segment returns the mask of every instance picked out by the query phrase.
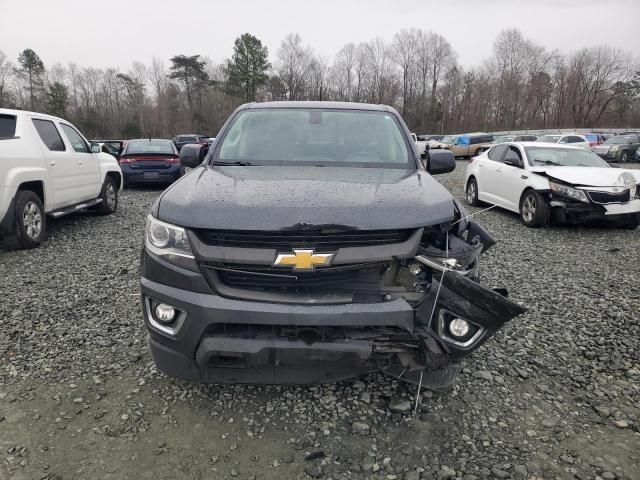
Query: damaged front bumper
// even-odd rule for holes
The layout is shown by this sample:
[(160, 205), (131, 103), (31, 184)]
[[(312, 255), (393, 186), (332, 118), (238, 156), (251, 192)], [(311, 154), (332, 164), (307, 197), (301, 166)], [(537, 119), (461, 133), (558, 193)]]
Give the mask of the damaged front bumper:
[(567, 222), (579, 223), (588, 222), (607, 222), (616, 223), (625, 221), (640, 214), (640, 199), (636, 199), (623, 203), (615, 203), (603, 204), (587, 203), (574, 201), (560, 197), (552, 197), (549, 202), (551, 209), (551, 214), (554, 221), (562, 223)]
[[(378, 371), (434, 389), (449, 387), (454, 380), (462, 359), (480, 346), (506, 322), (524, 312), (524, 308), (508, 300), (500, 293), (482, 286), (477, 280), (478, 259), (482, 251), (494, 243), (483, 229), (472, 223), (456, 226), (458, 234), (447, 237), (447, 250), (442, 250), (434, 241), (388, 266), (382, 280), (383, 301), (328, 304), (297, 304), (260, 301), (226, 297), (213, 290), (207, 276), (171, 264), (145, 250), (142, 257), (142, 294), (144, 317), (151, 335), (151, 348), (157, 367), (170, 375), (204, 382), (229, 383), (301, 384), (329, 382)], [(159, 302), (171, 305), (179, 312), (171, 326), (162, 324), (154, 318), (154, 308)], [(451, 325), (453, 321), (465, 322), (467, 330), (453, 335)], [(386, 280), (393, 275), (395, 285)], [(420, 272), (416, 275), (409, 274), (410, 269)]]

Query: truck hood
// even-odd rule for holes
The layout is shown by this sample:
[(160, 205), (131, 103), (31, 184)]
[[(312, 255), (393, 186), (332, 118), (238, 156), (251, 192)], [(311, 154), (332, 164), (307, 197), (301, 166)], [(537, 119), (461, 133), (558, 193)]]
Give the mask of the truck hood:
[(620, 177), (625, 171), (635, 177), (637, 183), (640, 183), (640, 170), (634, 170), (613, 168), (609, 168), (557, 166), (541, 166), (531, 168), (531, 172), (544, 175), (552, 179), (556, 179), (573, 185), (605, 187), (609, 186), (624, 185), (623, 181)]
[(159, 219), (188, 228), (247, 230), (275, 230), (300, 228), (301, 223), (311, 226), (332, 225), (360, 229), (389, 229), (412, 228), (448, 222), (454, 218), (454, 206), (452, 197), (446, 189), (426, 172), (395, 169), (267, 166), (225, 166), (221, 167), (199, 166), (165, 191), (154, 208)]

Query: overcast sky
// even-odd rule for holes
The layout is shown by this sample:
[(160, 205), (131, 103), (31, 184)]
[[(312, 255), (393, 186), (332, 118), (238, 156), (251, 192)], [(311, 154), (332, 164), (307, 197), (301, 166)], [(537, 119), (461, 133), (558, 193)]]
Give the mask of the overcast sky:
[(15, 61), (19, 52), (25, 48), (34, 48), (48, 67), (57, 62), (75, 62), (83, 66), (112, 66), (126, 71), (133, 60), (149, 63), (153, 56), (167, 59), (176, 54), (202, 54), (218, 63), (231, 56), (234, 39), (245, 31), (255, 35), (267, 45), (272, 60), (283, 37), (290, 32), (296, 32), (318, 52), (330, 57), (348, 42), (367, 41), (378, 35), (390, 40), (396, 31), (413, 27), (436, 31), (446, 37), (458, 53), (460, 62), (469, 69), (490, 55), (494, 38), (502, 29), (517, 27), (529, 38), (550, 49), (557, 48), (564, 51), (606, 43), (640, 55), (640, 0), (361, 0), (229, 0), (225, 1), (167, 0), (0, 0), (0, 49)]

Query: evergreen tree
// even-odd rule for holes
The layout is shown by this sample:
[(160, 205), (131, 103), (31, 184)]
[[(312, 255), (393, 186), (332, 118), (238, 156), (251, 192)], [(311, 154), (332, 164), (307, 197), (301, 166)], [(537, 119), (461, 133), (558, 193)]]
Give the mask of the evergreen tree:
[(27, 48), (21, 52), (18, 58), (18, 62), (21, 68), (16, 69), (16, 73), (28, 79), (29, 87), (30, 110), (34, 110), (36, 95), (36, 90), (42, 87), (42, 79), (45, 70), (43, 62), (37, 54), (31, 49)]
[(271, 66), (268, 60), (268, 50), (266, 46), (263, 46), (261, 41), (249, 33), (245, 33), (236, 39), (234, 45), (234, 52), (231, 59), (227, 63), (225, 70), (227, 87), (230, 92), (239, 96), (245, 101), (254, 101), (256, 96), (257, 89), (266, 83), (269, 77), (266, 73)]
[(47, 101), (47, 112), (58, 117), (65, 117), (67, 108), (69, 103), (69, 92), (67, 86), (60, 82), (56, 81), (50, 85), (46, 93)]

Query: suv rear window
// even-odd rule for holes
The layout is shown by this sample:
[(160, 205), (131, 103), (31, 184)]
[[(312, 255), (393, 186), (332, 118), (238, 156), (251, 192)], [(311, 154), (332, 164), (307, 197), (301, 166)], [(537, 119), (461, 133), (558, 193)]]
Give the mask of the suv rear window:
[(66, 148), (62, 139), (57, 129), (52, 121), (40, 119), (31, 119), (41, 139), (50, 151), (65, 151)]
[(11, 138), (15, 136), (16, 124), (16, 116), (3, 114), (0, 114), (0, 138)]

